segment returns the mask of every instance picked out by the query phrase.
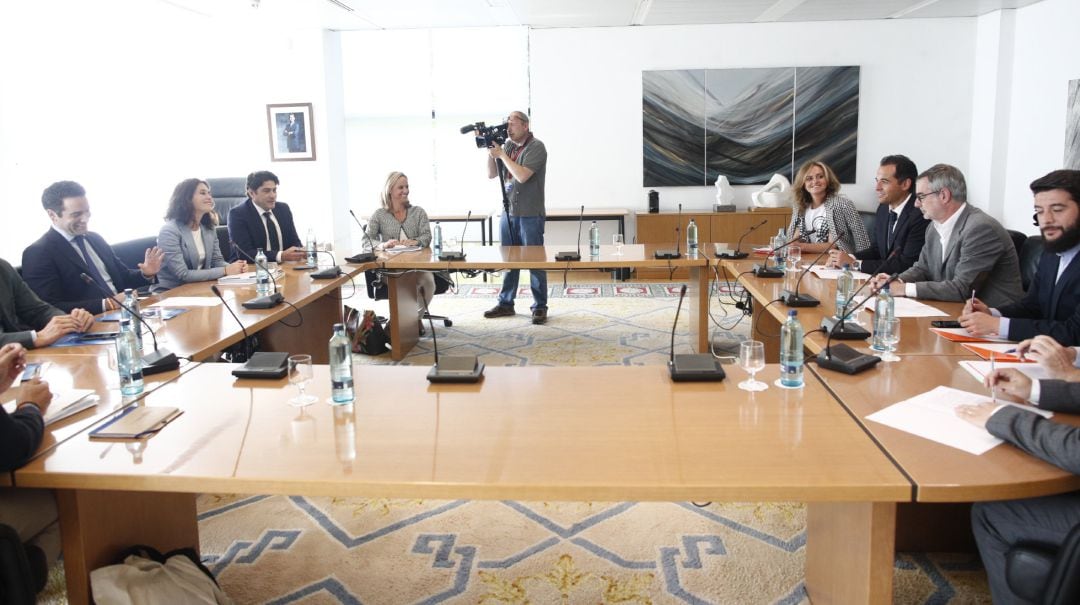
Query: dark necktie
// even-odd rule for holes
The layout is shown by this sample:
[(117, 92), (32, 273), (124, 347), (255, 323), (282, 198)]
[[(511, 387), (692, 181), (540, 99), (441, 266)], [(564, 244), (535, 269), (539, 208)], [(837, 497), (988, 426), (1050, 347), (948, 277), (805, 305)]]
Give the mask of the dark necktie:
[(890, 210), (889, 214), (888, 231), (888, 235), (887, 239), (888, 245), (888, 251), (891, 252), (892, 250), (894, 238), (893, 236), (894, 230), (895, 225), (898, 219), (898, 214), (894, 211)]
[(271, 250), (280, 250), (280, 243), (278, 238), (277, 229), (273, 220), (272, 219), (270, 211), (267, 211), (263, 214), (268, 235), (268, 252)]
[(103, 277), (88, 252), (84, 235), (77, 235), (74, 239), (79, 249), (88, 268), (88, 273), (99, 285), (104, 291), (111, 291)]

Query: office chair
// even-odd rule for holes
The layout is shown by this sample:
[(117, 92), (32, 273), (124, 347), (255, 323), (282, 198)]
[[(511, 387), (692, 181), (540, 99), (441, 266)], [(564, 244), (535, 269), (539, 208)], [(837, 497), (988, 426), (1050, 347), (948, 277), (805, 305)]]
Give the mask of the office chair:
[[(374, 300), (384, 300), (388, 299), (387, 285), (378, 271), (372, 270), (366, 270), (365, 275), (368, 297)], [(442, 294), (448, 290), (452, 284), (448, 275), (442, 271), (434, 273), (435, 285), (434, 295)], [(425, 313), (422, 319), (441, 320), (446, 327), (451, 327), (453, 323), (452, 319), (446, 316)], [(421, 334), (426, 332), (425, 326), (421, 324)]]
[(5, 524), (0, 524), (0, 602), (15, 605), (33, 605), (36, 601), (36, 595), (46, 585), (48, 565), (44, 553), (37, 546), (25, 546), (13, 528)]
[(1048, 605), (1066, 605), (1080, 602), (1080, 524), (1072, 528), (1060, 548), (1055, 549), (1039, 543), (1019, 543), (1011, 548), (1006, 554), (1006, 580), (1009, 587), (1015, 594), (1028, 601)]

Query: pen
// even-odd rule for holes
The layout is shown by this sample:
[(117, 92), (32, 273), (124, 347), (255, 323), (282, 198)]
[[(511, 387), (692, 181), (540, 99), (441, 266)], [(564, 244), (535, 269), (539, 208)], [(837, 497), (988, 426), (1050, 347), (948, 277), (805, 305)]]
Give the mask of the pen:
[[(995, 356), (992, 351), (990, 354), (990, 371), (991, 379), (993, 378), (995, 371)], [(990, 390), (991, 388), (992, 401), (995, 406), (997, 404), (996, 391), (991, 380)]]
[(975, 291), (973, 288), (970, 301), (970, 304), (972, 308), (972, 310), (974, 310), (973, 305), (974, 305), (975, 295)]

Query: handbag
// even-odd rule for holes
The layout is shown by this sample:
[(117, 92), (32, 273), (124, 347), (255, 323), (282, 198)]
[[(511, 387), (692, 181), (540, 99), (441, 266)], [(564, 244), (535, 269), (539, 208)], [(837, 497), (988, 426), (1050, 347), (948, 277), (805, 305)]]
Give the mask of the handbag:
[(362, 312), (350, 307), (345, 307), (346, 330), (351, 342), (353, 352), (368, 355), (381, 355), (388, 351), (391, 343), (389, 335), (382, 323), (372, 310), (366, 310)]

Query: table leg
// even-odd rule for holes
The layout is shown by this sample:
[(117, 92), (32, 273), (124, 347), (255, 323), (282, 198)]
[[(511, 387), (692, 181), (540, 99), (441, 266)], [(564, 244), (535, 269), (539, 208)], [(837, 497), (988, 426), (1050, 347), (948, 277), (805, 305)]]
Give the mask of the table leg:
[(259, 332), (260, 345), (263, 350), (297, 353), (307, 353), (311, 355), (313, 363), (322, 364), (329, 363), (329, 355), (327, 343), (332, 333), (332, 325), (343, 321), (342, 314), (341, 291), (340, 287), (331, 292), (326, 292), (316, 300), (291, 313), (282, 321), (286, 323), (277, 322)]
[(419, 303), (417, 296), (417, 273), (413, 271), (407, 271), (400, 275), (390, 277), (388, 285), (390, 324), (390, 335), (392, 343), (391, 358), (396, 361), (401, 361), (419, 340), (419, 324), (417, 320), (417, 311)]
[(56, 490), (61, 527), (64, 561), (69, 603), (80, 605), (91, 601), (89, 571), (115, 562), (114, 558), (124, 549), (139, 544), (151, 546), (164, 553), (179, 548), (199, 548), (196, 503), (196, 495), (188, 493), (123, 492), (92, 490)]
[(848, 503), (826, 503), (812, 502), (807, 505), (806, 582), (807, 593), (813, 603), (892, 603), (892, 594), (896, 508), (895, 503), (862, 502)]
[(695, 353), (710, 353), (709, 338), (709, 309), (710, 305), (708, 271), (708, 267), (691, 267), (689, 275), (687, 297), (689, 301), (690, 327), (690, 343), (696, 347)]

